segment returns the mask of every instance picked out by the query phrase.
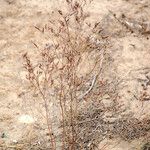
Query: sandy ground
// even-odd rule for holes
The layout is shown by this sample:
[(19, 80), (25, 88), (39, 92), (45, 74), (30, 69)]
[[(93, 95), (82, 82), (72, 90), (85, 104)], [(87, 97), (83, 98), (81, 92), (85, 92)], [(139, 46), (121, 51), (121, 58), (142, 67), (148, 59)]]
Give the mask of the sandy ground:
[[(38, 43), (40, 47), (48, 41), (33, 27), (36, 26), (42, 26), (49, 18), (51, 11), (61, 5), (63, 0), (53, 1), (55, 0), (0, 0), (0, 134), (6, 133), (6, 138), (0, 139), (0, 144), (4, 142), (11, 142), (20, 139), (24, 133), (24, 128), (32, 128), (32, 126), (23, 124), (18, 121), (18, 119), (22, 114), (26, 114), (26, 110), (23, 105), (25, 100), (21, 97), (19, 95), (27, 90), (28, 87), (24, 71), (22, 67), (22, 54), (27, 51), (31, 55), (36, 56), (37, 51), (32, 42)], [(138, 99), (142, 94), (143, 84), (146, 84), (146, 90), (149, 95), (150, 93), (150, 88), (148, 83), (150, 74), (150, 68), (149, 64), (150, 56), (150, 34), (143, 34), (140, 32), (136, 31), (132, 33), (125, 27), (120, 27), (121, 26), (116, 20), (105, 25), (106, 27), (106, 33), (111, 36), (111, 47), (113, 63), (113, 74), (124, 81), (122, 84), (124, 88), (120, 91), (120, 103), (124, 103), (126, 107), (129, 107), (131, 112), (135, 112), (135, 117), (142, 118), (149, 115), (150, 111), (150, 100), (140, 101)], [(87, 10), (91, 13), (91, 21), (95, 20), (99, 21), (106, 18), (110, 13), (109, 11), (114, 12), (118, 18), (123, 14), (134, 21), (139, 21), (150, 22), (150, 0), (94, 0)], [(141, 140), (130, 143), (123, 141), (116, 145), (119, 140), (107, 141), (109, 143), (105, 150), (132, 150), (139, 146)], [(108, 21), (112, 18), (108, 16)], [(108, 75), (111, 71), (109, 67)]]

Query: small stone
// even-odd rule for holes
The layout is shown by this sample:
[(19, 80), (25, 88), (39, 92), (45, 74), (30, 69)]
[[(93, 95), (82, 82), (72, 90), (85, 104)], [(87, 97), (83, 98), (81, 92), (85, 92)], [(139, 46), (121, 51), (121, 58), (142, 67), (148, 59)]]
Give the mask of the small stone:
[(1, 138), (6, 138), (7, 137), (5, 133), (2, 133)]
[(11, 141), (15, 144), (17, 144), (19, 142), (16, 140)]
[(21, 115), (18, 120), (19, 120), (20, 123), (31, 124), (35, 122), (37, 120), (32, 117), (33, 116), (27, 115)]

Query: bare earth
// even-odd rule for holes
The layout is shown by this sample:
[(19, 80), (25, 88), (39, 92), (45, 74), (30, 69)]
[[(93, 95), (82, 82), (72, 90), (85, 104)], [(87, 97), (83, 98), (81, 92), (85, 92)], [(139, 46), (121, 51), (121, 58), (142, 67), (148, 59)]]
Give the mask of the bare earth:
[[(33, 115), (25, 108), (30, 104), (26, 104), (27, 97), (19, 96), (28, 90), (28, 83), (25, 77), (25, 73), (23, 67), (22, 55), (26, 52), (36, 57), (37, 50), (32, 42), (38, 43), (38, 46), (43, 46), (47, 41), (33, 26), (42, 26), (50, 19), (49, 17), (52, 10), (62, 6), (63, 0), (0, 0), (0, 137), (0, 144), (1, 146), (4, 142), (9, 143), (18, 141), (23, 136), (32, 134), (32, 124), (25, 124), (19, 121), (20, 116), (24, 114)], [(129, 107), (131, 113), (135, 113), (135, 117), (141, 119), (149, 116), (150, 112), (150, 61), (150, 35), (148, 31), (150, 28), (147, 27), (146, 33), (143, 33), (135, 28), (133, 33), (128, 29), (117, 21), (110, 12), (114, 12), (119, 19), (123, 14), (130, 20), (150, 24), (150, 0), (94, 0), (87, 10), (91, 15), (91, 21), (105, 21), (104, 25), (106, 26), (106, 34), (111, 37), (111, 46), (110, 50), (112, 54), (113, 64), (113, 69), (108, 67), (107, 74), (112, 74), (122, 80), (122, 88), (120, 91), (120, 103), (125, 104), (124, 107)], [(130, 142), (132, 143), (118, 139), (113, 140), (104, 140), (99, 147), (100, 149), (107, 143), (105, 150), (134, 150), (139, 149), (141, 143), (141, 139)], [(145, 99), (140, 101), (139, 99), (142, 95), (143, 85), (146, 89), (147, 95)], [(6, 137), (2, 138), (3, 132)]]

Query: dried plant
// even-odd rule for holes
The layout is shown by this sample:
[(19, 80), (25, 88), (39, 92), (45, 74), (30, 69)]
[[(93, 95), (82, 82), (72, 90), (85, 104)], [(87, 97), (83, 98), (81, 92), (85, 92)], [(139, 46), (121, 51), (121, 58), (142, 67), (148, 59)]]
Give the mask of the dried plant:
[[(55, 14), (59, 15), (58, 19), (55, 18), (50, 20), (50, 22), (42, 29), (35, 27), (38, 30), (44, 34), (48, 35), (51, 42), (46, 44), (44, 48), (39, 52), (39, 59), (35, 65), (32, 64), (30, 58), (27, 53), (23, 55), (25, 61), (24, 66), (28, 73), (27, 78), (35, 91), (39, 94), (44, 104), (45, 112), (45, 116), (47, 123), (51, 144), (51, 149), (56, 150), (57, 146), (56, 142), (57, 138), (53, 129), (53, 120), (50, 119), (50, 103), (54, 102), (58, 103), (61, 111), (61, 117), (57, 116), (61, 121), (62, 125), (61, 142), (61, 149), (76, 149), (76, 145), (78, 142), (78, 134), (76, 130), (75, 125), (77, 122), (77, 116), (79, 109), (80, 102), (86, 101), (91, 94), (94, 86), (101, 72), (103, 62), (105, 53), (105, 49), (103, 50), (99, 47), (99, 43), (93, 40), (94, 31), (97, 25), (87, 25), (86, 20), (88, 16), (84, 11), (84, 7), (87, 1), (83, 0), (78, 2), (71, 0), (66, 0), (68, 8), (68, 12), (63, 12), (62, 10), (58, 10)], [(92, 51), (98, 51), (95, 55), (95, 60), (93, 60), (94, 64), (91, 70), (87, 73), (81, 76), (80, 77), (79, 71), (80, 65), (82, 61), (82, 57), (84, 52), (90, 53)], [(87, 89), (86, 85), (92, 77), (91, 85)], [(97, 94), (98, 99), (99, 94)]]

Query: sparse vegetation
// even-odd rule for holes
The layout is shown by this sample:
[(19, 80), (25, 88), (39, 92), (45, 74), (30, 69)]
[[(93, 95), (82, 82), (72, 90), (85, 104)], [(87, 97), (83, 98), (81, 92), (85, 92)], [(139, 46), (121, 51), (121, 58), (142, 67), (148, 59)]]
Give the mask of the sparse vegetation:
[[(28, 126), (28, 130), (24, 132), (23, 138), (18, 141), (13, 141), (13, 145), (1, 144), (0, 148), (8, 150), (14, 149), (19, 150), (25, 149), (30, 150), (93, 150), (98, 149), (101, 142), (106, 139), (112, 140), (117, 138), (131, 143), (133, 140), (142, 139), (142, 143), (146, 143), (141, 148), (141, 150), (149, 150), (150, 130), (150, 121), (149, 117), (137, 118), (133, 112), (121, 102), (120, 90), (124, 77), (120, 78), (113, 71), (111, 79), (108, 76), (108, 70), (113, 63), (114, 59), (112, 55), (111, 49), (113, 41), (111, 36), (116, 38), (119, 35), (124, 36), (126, 32), (138, 34), (145, 36), (145, 34), (149, 34), (149, 29), (145, 23), (137, 22), (134, 24), (123, 13), (121, 17), (117, 17), (115, 13), (109, 11), (111, 17), (105, 17), (99, 22), (90, 22), (90, 14), (86, 11), (88, 5), (92, 5), (92, 0), (64, 0), (65, 8), (54, 10), (50, 15), (50, 19), (41, 27), (35, 24), (34, 29), (44, 36), (47, 40), (46, 44), (41, 48), (38, 43), (31, 41), (37, 50), (36, 57), (27, 52), (23, 54), (23, 67), (26, 73), (26, 77), (29, 88), (28, 94), (23, 93), (24, 97), (28, 96), (26, 102), (31, 106), (30, 110), (37, 120), (33, 124)], [(127, 93), (133, 95), (133, 98), (142, 103), (149, 101), (148, 87), (149, 85), (149, 78), (147, 75), (146, 77), (148, 81), (142, 87), (139, 95), (134, 94), (129, 89)], [(105, 144), (101, 149), (101, 150), (105, 150)], [(139, 29), (134, 29), (135, 25)], [(2, 121), (7, 119), (0, 118)], [(134, 49), (135, 45), (131, 44)], [(18, 97), (22, 97), (21, 93)]]
[[(109, 85), (101, 76), (105, 68), (105, 64), (107, 63), (107, 46), (110, 44), (102, 37), (96, 40), (95, 35), (99, 33), (100, 28), (99, 23), (89, 24), (86, 19), (89, 17), (84, 10), (87, 1), (72, 1), (66, 0), (67, 8), (68, 6), (67, 12), (60, 10), (53, 12), (53, 17), (47, 25), (41, 29), (35, 26), (35, 28), (44, 34), (48, 34), (50, 41), (39, 53), (39, 58), (34, 66), (31, 62), (31, 59), (26, 52), (23, 57), (25, 60), (24, 66), (28, 73), (27, 78), (35, 91), (41, 98), (44, 105), (46, 122), (48, 128), (50, 143), (50, 149), (56, 150), (61, 147), (61, 149), (69, 149), (73, 150), (80, 149), (94, 149), (106, 137), (110, 138), (118, 136), (128, 141), (145, 136), (147, 136), (147, 132), (149, 132), (149, 120), (140, 121), (132, 116), (127, 115), (127, 118), (123, 117), (118, 119), (118, 115), (122, 115), (125, 110), (122, 110), (118, 101), (117, 90), (112, 91), (110, 86), (119, 86), (117, 85)], [(57, 109), (61, 111), (57, 115), (60, 121), (58, 125), (60, 129), (59, 134), (56, 135), (55, 131), (53, 128), (53, 117), (50, 117), (50, 105), (54, 102), (58, 104)], [(91, 69), (87, 69), (87, 73), (80, 75), (80, 69), (83, 59), (82, 57), (86, 52), (89, 56), (94, 53), (93, 65)], [(104, 95), (108, 94), (111, 104), (109, 107), (105, 107), (102, 100)], [(106, 121), (104, 116), (106, 112), (109, 113), (116, 118), (113, 122)], [(100, 40), (104, 42), (102, 46)], [(58, 145), (56, 141), (60, 141)]]

